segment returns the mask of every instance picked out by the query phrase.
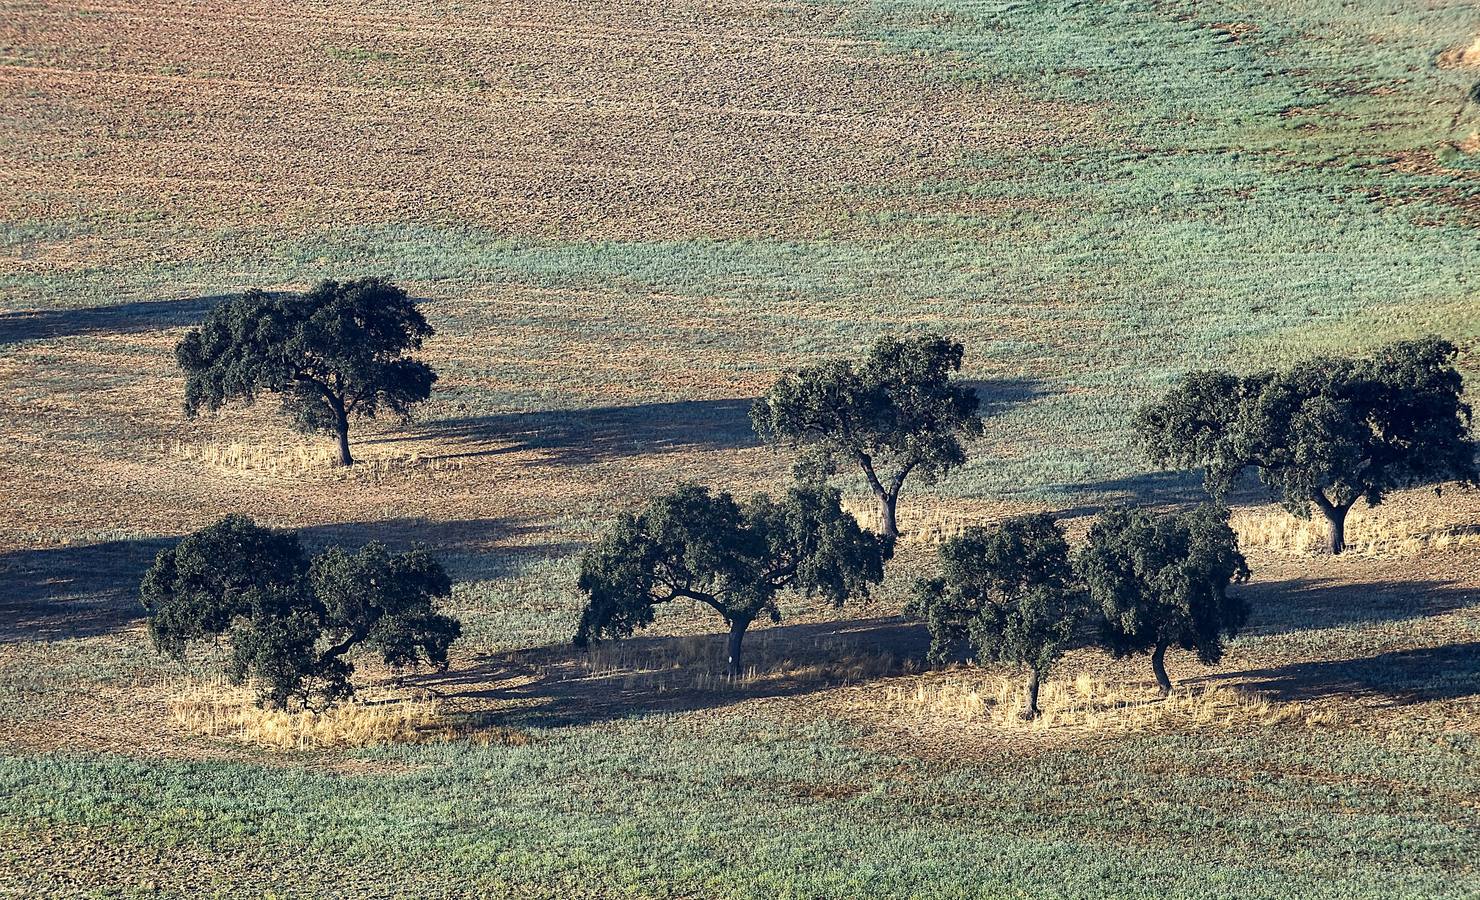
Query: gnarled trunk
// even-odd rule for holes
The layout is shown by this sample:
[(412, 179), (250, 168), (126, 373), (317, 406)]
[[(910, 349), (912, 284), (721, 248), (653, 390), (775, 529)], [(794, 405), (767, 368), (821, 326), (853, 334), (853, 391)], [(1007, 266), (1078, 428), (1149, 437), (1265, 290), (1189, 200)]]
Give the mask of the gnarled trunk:
[(354, 461), (350, 452), (349, 441), (349, 431), (348, 414), (341, 409), (335, 409), (335, 429), (338, 445), (340, 466), (352, 466)]
[(1023, 708), (1020, 712), (1020, 718), (1027, 720), (1035, 719), (1040, 713), (1038, 702), (1040, 683), (1040, 676), (1038, 670), (1029, 668), (1026, 678), (1026, 694)]
[(727, 655), (726, 676), (732, 678), (739, 678), (743, 672), (741, 655), (743, 638), (752, 619), (746, 618), (732, 618), (730, 622), (730, 629), (727, 642)]
[(1316, 505), (1321, 511), (1329, 526), (1329, 550), (1332, 555), (1338, 555), (1345, 551), (1345, 522), (1348, 513), (1355, 500), (1339, 506), (1330, 502), (1323, 496), (1318, 493), (1315, 499)]
[(875, 493), (879, 504), (880, 518), (880, 535), (891, 538), (897, 538), (899, 534), (896, 515), (897, 503), (897, 494), (892, 494), (886, 491), (882, 491)]
[(1170, 696), (1172, 684), (1165, 668), (1165, 655), (1168, 648), (1167, 644), (1163, 643), (1156, 646), (1151, 657), (1152, 668), (1163, 697)]

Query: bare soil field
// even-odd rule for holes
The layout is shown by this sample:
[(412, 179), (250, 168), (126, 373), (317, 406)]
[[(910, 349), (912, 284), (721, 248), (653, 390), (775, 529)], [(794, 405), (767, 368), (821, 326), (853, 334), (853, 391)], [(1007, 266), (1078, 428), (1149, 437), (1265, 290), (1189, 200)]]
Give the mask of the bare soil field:
[[(1013, 672), (926, 666), (927, 634), (902, 611), (943, 536), (1027, 510), (1059, 512), (1074, 542), (1108, 502), (1181, 505), (1202, 497), (1195, 474), (1152, 472), (1129, 442), (1129, 413), (1190, 367), (1252, 368), (1434, 331), (1456, 341), (1472, 397), (1480, 376), (1480, 308), (1472, 266), (1479, 185), (1473, 3), (1161, 0), (1122, 3), (708, 2), (43, 2), (0, 0), (0, 798), (0, 895), (853, 897), (1104, 896), (1424, 897), (1480, 891), (1480, 490), (1410, 491), (1359, 515), (1340, 560), (1253, 489), (1238, 494), (1234, 518), (1253, 570), (1250, 624), (1215, 667), (1173, 653), (1174, 701), (1155, 703), (1147, 660), (1076, 649), (1050, 680), (1043, 722), (1016, 723)], [(791, 461), (758, 443), (748, 406), (784, 369), (859, 350), (880, 334), (925, 329), (960, 337), (988, 422), (965, 469), (903, 495), (901, 550), (875, 597), (834, 610), (789, 600), (782, 623), (752, 633), (746, 677), (719, 679), (718, 619), (677, 609), (640, 637), (575, 652), (576, 558), (612, 516), (685, 479), (749, 494), (782, 486)], [(171, 662), (152, 652), (138, 600), (138, 581), (161, 548), (233, 511), (301, 531), (307, 544), (427, 544), (447, 564), (464, 633), (446, 673), (364, 672), (366, 717), (412, 701), (431, 711), (387, 740), (274, 746), (212, 718), (218, 654)], [(173, 345), (219, 301), (248, 287), (300, 291), (323, 277), (391, 276), (421, 300), (436, 333), (422, 355), (441, 376), (415, 421), (355, 423), (355, 468), (332, 470), (329, 438), (292, 433), (272, 402), (187, 421)], [(869, 519), (861, 481), (841, 479), (850, 509)]]

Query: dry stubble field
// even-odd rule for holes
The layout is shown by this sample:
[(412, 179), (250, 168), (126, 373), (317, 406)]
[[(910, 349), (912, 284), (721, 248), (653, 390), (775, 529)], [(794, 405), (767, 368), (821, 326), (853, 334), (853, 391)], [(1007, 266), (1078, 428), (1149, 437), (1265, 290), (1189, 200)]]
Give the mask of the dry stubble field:
[[(1480, 163), (1474, 162), (1477, 9), (1466, 3), (914, 3), (0, 3), (0, 703), (0, 892), (42, 895), (944, 896), (1420, 896), (1473, 894), (1479, 799), (1480, 493), (1408, 494), (1354, 524), (1350, 559), (1318, 558), (1255, 496), (1238, 515), (1254, 572), (1254, 623), (1217, 668), (1171, 661), (1189, 691), (1173, 705), (1148, 704), (1145, 666), (1081, 652), (1063, 665), (1041, 728), (1004, 721), (1001, 672), (922, 672), (920, 629), (897, 616), (940, 533), (1030, 507), (1064, 510), (1076, 529), (1108, 499), (1176, 503), (1196, 498), (1195, 478), (1148, 472), (1127, 445), (1123, 421), (1173, 373), (1203, 363), (1243, 366), (1438, 329), (1460, 343), (1473, 379), (1480, 319), (1471, 278)], [(879, 333), (928, 326), (962, 337), (991, 419), (970, 467), (906, 497), (901, 524), (914, 532), (878, 598), (837, 613), (804, 609), (754, 636), (755, 673), (736, 686), (713, 679), (713, 622), (677, 611), (651, 634), (583, 658), (565, 649), (576, 608), (572, 558), (612, 512), (686, 477), (746, 492), (780, 485), (788, 461), (754, 444), (745, 408), (779, 371), (828, 353), (854, 353)], [(207, 659), (176, 666), (151, 655), (134, 600), (138, 577), (166, 542), (233, 510), (307, 531), (310, 541), (429, 543), (447, 558), (466, 631), (450, 672), (371, 697), (430, 695), (433, 710), (388, 746), (271, 747), (272, 736), (213, 727)], [(222, 294), (365, 273), (393, 276), (426, 301), (439, 391), (414, 425), (364, 424), (354, 473), (328, 472), (325, 441), (291, 434), (264, 404), (244, 414), (184, 422), (171, 346)]]

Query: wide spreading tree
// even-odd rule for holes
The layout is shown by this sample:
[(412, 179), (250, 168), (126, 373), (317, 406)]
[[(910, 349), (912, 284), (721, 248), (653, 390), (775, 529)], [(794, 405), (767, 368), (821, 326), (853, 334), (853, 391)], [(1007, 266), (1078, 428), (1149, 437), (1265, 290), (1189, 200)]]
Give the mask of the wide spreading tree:
[(1021, 715), (1028, 720), (1039, 715), (1038, 698), (1040, 681), (1067, 647), (1084, 612), (1083, 593), (1077, 583), (1064, 534), (1051, 515), (1039, 514), (1008, 519), (996, 528), (973, 528), (943, 544), (939, 551), (940, 576), (918, 581), (912, 611), (925, 620), (933, 641), (928, 655), (935, 665), (965, 658), (1015, 665), (1025, 672), (1025, 700)]
[(742, 674), (742, 641), (748, 627), (760, 615), (779, 622), (778, 595), (789, 590), (841, 605), (850, 596), (866, 594), (870, 585), (880, 583), (890, 543), (861, 529), (855, 519), (841, 508), (838, 491), (821, 483), (803, 483), (790, 488), (779, 501), (761, 493), (745, 503), (697, 484), (687, 484), (652, 500), (637, 513), (623, 513), (582, 559), (578, 587), (588, 597), (574, 640), (579, 648), (604, 637), (624, 637), (652, 623), (656, 607), (675, 600), (687, 600), (710, 607), (726, 621), (729, 629), (726, 670), (730, 677)]
[(1091, 525), (1087, 545), (1075, 559), (1076, 567), (1102, 620), (1105, 644), (1118, 657), (1150, 653), (1153, 672), (1164, 695), (1172, 690), (1164, 659), (1171, 646), (1194, 651), (1205, 665), (1221, 660), (1225, 637), (1235, 637), (1249, 615), (1246, 601), (1227, 590), (1231, 583), (1246, 581), (1250, 573), (1224, 508), (1207, 503), (1191, 510), (1159, 515), (1143, 509), (1116, 507), (1102, 512)]
[(896, 513), (898, 496), (907, 478), (914, 473), (929, 483), (967, 460), (962, 438), (982, 433), (977, 393), (954, 378), (962, 365), (963, 345), (937, 335), (901, 339), (881, 338), (863, 361), (833, 360), (783, 376), (751, 408), (751, 420), (758, 434), (773, 445), (810, 449), (822, 472), (832, 474), (840, 457), (858, 466), (877, 500), (883, 536), (898, 536)]
[(226, 638), (231, 651), (226, 671), (233, 683), (257, 682), (262, 702), (281, 709), (294, 697), (305, 703), (316, 693), (330, 703), (352, 694), (353, 651), (371, 651), (392, 668), (423, 664), (446, 667), (449, 646), (461, 633), (459, 621), (439, 611), (438, 602), (451, 596), (451, 582), (442, 567), (422, 548), (395, 555), (376, 542), (352, 551), (334, 547), (308, 558), (294, 533), (261, 527), (245, 516), (231, 515), (161, 552), (141, 584), (141, 596), (156, 649), (180, 659), (192, 643)]
[(1369, 358), (1316, 358), (1279, 372), (1264, 372), (1241, 378), (1227, 373), (1203, 372), (1186, 375), (1164, 399), (1140, 411), (1135, 426), (1152, 460), (1161, 465), (1202, 466), (1210, 492), (1220, 499), (1241, 472), (1252, 466), (1290, 512), (1306, 518), (1314, 506), (1328, 521), (1331, 553), (1344, 551), (1346, 514), (1360, 498), (1375, 506), (1396, 489), (1453, 480), (1473, 482), (1477, 479), (1471, 409), (1463, 400), (1463, 380), (1455, 366), (1456, 346), (1437, 337), (1388, 344)]
[(332, 432), (337, 436), (340, 465), (352, 465), (348, 426), (352, 415), (373, 418), (383, 412), (406, 418), (415, 403), (427, 400), (437, 376), (425, 362), (406, 356), (434, 332), (406, 291), (382, 278), (367, 278), (350, 281), (324, 281), (304, 296), (277, 296), (254, 290), (214, 307), (200, 327), (190, 331), (176, 347), (177, 362), (187, 376), (184, 410), (193, 418), (202, 408), (213, 412), (232, 400), (251, 404), (260, 392), (280, 394), (283, 409), (303, 432)]

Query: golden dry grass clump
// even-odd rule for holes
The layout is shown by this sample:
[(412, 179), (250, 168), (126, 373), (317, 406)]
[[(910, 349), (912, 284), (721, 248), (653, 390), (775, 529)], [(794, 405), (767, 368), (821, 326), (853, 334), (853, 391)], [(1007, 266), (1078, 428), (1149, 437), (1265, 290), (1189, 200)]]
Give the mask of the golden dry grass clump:
[(271, 749), (288, 750), (361, 747), (394, 742), (424, 742), (450, 739), (454, 732), (436, 699), (399, 698), (370, 702), (351, 700), (322, 710), (275, 710), (258, 706), (249, 690), (221, 682), (191, 683), (167, 699), (172, 721), (190, 734), (224, 737)]
[(193, 445), (175, 441), (164, 448), (172, 457), (240, 474), (271, 478), (315, 476), (319, 477), (368, 479), (374, 481), (386, 477), (411, 473), (438, 472), (462, 468), (462, 461), (423, 456), (416, 451), (394, 452), (356, 450), (356, 464), (349, 468), (339, 467), (337, 449), (327, 446), (279, 445), (256, 445), (234, 442), (223, 445)]
[[(1355, 508), (1349, 513), (1346, 526), (1346, 554), (1369, 557), (1398, 557), (1463, 548), (1480, 548), (1480, 529), (1445, 522), (1428, 513), (1409, 514), (1399, 510), (1388, 512), (1380, 508)], [(1238, 535), (1241, 547), (1302, 556), (1326, 554), (1328, 545), (1328, 527), (1323, 518), (1300, 519), (1279, 508), (1234, 510), (1230, 523)]]
[(1148, 686), (1113, 683), (1084, 673), (1071, 680), (1047, 680), (1041, 687), (1039, 701), (1041, 715), (1030, 721), (1019, 717), (1024, 698), (1021, 680), (987, 673), (946, 672), (889, 689), (884, 705), (906, 718), (963, 723), (976, 722), (1007, 729), (1046, 732), (1119, 732), (1156, 729), (1192, 730), (1287, 724), (1330, 724), (1330, 713), (1296, 702), (1278, 702), (1258, 693), (1226, 686), (1192, 686), (1178, 689), (1165, 699)]
[[(911, 510), (900, 516), (902, 525), (898, 543), (906, 545), (933, 545), (961, 535), (971, 523), (958, 513), (952, 514), (939, 507), (926, 509)], [(877, 532), (880, 530), (881, 518), (877, 506), (871, 498), (855, 497), (844, 497), (841, 504), (843, 509), (854, 517), (863, 528)]]

